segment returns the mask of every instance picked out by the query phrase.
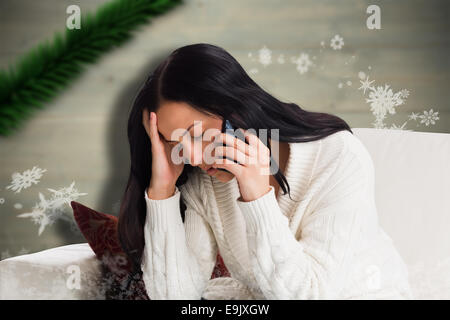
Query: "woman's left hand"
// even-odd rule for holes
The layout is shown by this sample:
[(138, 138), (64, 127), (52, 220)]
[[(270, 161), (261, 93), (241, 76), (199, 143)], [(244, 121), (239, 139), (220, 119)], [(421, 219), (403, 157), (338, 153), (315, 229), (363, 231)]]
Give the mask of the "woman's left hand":
[[(227, 170), (236, 176), (238, 182), (241, 195), (240, 201), (246, 202), (256, 200), (270, 191), (270, 150), (256, 135), (246, 130), (239, 128), (244, 134), (246, 142), (234, 136), (225, 133), (221, 133), (215, 136), (214, 142), (226, 144), (226, 146), (216, 146), (214, 151), (215, 161), (212, 166), (216, 168), (222, 168)], [(237, 163), (229, 159), (237, 161)]]

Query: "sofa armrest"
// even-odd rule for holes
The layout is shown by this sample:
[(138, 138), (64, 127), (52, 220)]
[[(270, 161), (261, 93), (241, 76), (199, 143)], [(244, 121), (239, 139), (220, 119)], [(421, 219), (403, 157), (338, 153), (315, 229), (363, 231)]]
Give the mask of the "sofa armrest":
[(79, 243), (52, 248), (31, 254), (22, 255), (13, 257), (0, 261), (0, 300), (12, 299), (105, 299), (105, 294), (103, 286), (101, 262), (96, 257), (88, 243)]

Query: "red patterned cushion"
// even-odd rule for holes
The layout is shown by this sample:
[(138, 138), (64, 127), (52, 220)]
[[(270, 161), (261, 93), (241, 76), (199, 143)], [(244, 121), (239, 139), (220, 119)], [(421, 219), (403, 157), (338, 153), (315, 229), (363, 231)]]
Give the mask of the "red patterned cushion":
[(223, 259), (218, 251), (217, 256), (216, 263), (212, 273), (211, 279), (222, 277), (231, 277), (230, 273), (229, 272), (224, 263)]
[(143, 299), (148, 300), (149, 298), (146, 293), (144, 284), (142, 280), (131, 277), (132, 266), (125, 253), (121, 248), (117, 233), (118, 220), (115, 216), (95, 211), (75, 201), (71, 201), (71, 205), (73, 209), (74, 216), (79, 228), (96, 256), (102, 263), (104, 279), (103, 288), (107, 299)]
[[(105, 277), (109, 279), (107, 283), (111, 284), (107, 291), (108, 298), (123, 299), (150, 299), (146, 293), (144, 281), (139, 277), (131, 277), (132, 266), (125, 253), (121, 248), (117, 232), (118, 220), (115, 216), (95, 211), (75, 201), (71, 201), (75, 219), (82, 233), (90, 246), (96, 255), (102, 262)], [(218, 252), (215, 266), (210, 279), (220, 277), (229, 277), (230, 275), (219, 253)], [(131, 278), (130, 286), (126, 285)]]

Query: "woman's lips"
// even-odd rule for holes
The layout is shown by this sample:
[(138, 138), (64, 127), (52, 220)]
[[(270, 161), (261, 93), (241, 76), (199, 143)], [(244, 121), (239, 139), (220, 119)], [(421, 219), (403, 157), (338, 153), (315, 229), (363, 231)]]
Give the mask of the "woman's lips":
[(212, 175), (216, 173), (218, 171), (217, 168), (210, 167), (210, 168), (206, 170), (207, 174)]

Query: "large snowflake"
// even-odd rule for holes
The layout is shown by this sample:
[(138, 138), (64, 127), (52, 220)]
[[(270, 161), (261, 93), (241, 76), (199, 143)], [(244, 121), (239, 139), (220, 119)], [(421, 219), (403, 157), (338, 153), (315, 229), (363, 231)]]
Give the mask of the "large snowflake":
[[(40, 225), (38, 235), (41, 235), (47, 225), (51, 225), (58, 219), (62, 219), (72, 223), (73, 225), (73, 219), (71, 219), (65, 214), (64, 208), (64, 204), (70, 205), (70, 201), (76, 200), (80, 196), (88, 194), (86, 193), (79, 193), (77, 189), (74, 186), (75, 182), (74, 182), (68, 187), (64, 187), (58, 190), (47, 188), (52, 194), (50, 199), (46, 199), (42, 193), (39, 193), (39, 197), (40, 201), (33, 206), (32, 211), (18, 215), (21, 218), (31, 218), (34, 223)], [(76, 230), (76, 227), (71, 229)]]
[(43, 173), (47, 171), (46, 169), (41, 169), (38, 167), (34, 166), (31, 170), (29, 169), (25, 171), (22, 174), (15, 171), (12, 175), (12, 180), (11, 184), (6, 187), (6, 189), (11, 189), (17, 193), (21, 192), (21, 190), (30, 187), (33, 183), (36, 184), (38, 183), (40, 178), (42, 177)]
[(370, 90), (369, 97), (365, 102), (370, 103), (371, 111), (377, 118), (384, 119), (387, 113), (395, 114), (395, 107), (403, 104), (404, 102), (401, 92), (393, 93), (392, 89), (389, 88), (389, 85), (385, 84), (385, 86), (379, 86), (375, 88), (373, 87), (369, 88)]

